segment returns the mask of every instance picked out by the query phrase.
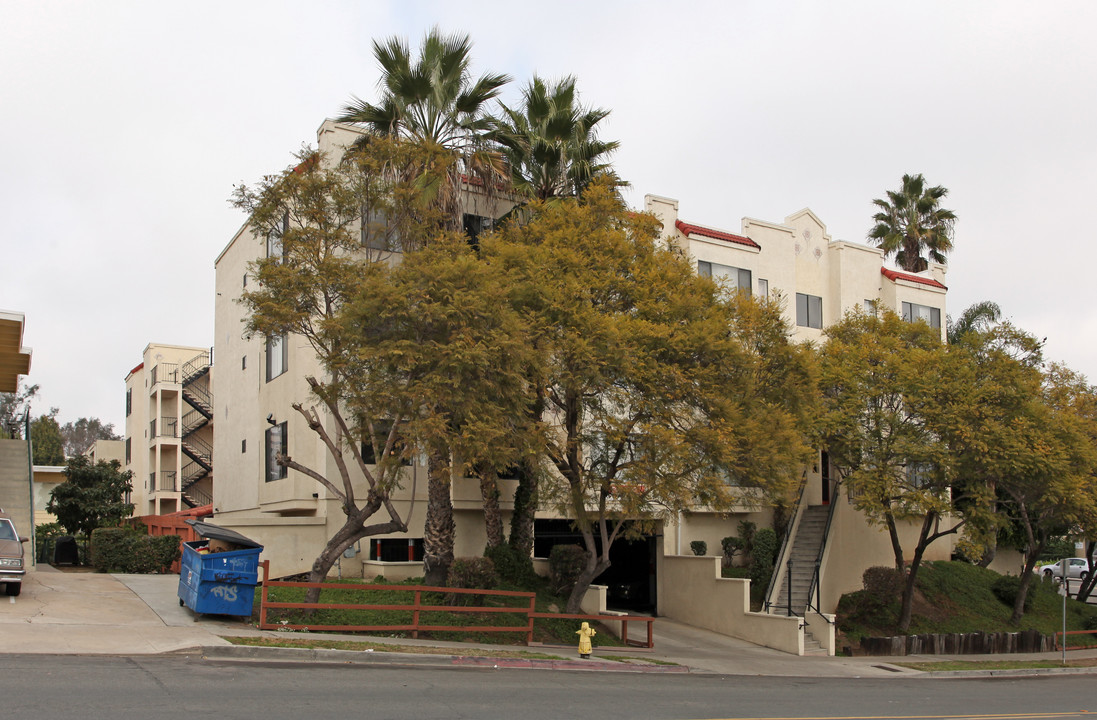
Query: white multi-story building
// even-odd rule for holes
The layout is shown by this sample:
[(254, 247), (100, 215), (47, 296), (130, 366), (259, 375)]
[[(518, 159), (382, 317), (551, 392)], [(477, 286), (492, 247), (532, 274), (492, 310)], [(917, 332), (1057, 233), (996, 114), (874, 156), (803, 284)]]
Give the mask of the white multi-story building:
[(183, 509), (203, 506), (212, 503), (213, 469), (213, 404), (210, 349), (203, 348), (149, 343), (143, 352), (143, 361), (126, 375), (126, 412), (124, 446), (124, 469), (133, 472), (131, 497), (135, 516), (169, 514)]
[[(292, 407), (293, 403), (321, 406), (311, 395), (305, 378), (323, 373), (306, 339), (292, 336), (277, 338), (250, 337), (244, 332), (245, 310), (238, 298), (249, 288), (251, 264), (270, 251), (267, 241), (244, 225), (216, 260), (215, 364), (211, 373), (219, 393), (213, 445), (219, 480), (213, 490), (216, 521), (260, 542), (276, 576), (308, 571), (324, 544), (345, 519), (337, 500), (313, 479), (278, 465), (273, 458), (279, 451), (328, 477), (337, 477), (335, 465), (319, 438)], [(702, 274), (725, 277), (728, 283), (758, 296), (783, 298), (785, 314), (797, 340), (821, 341), (824, 329), (852, 309), (890, 308), (911, 320), (924, 320), (944, 332), (946, 267), (933, 263), (926, 273), (913, 274), (886, 268), (882, 251), (862, 244), (832, 239), (820, 219), (806, 208), (777, 223), (745, 218), (737, 233), (680, 219), (676, 200), (648, 195), (644, 207), (662, 222), (665, 235)], [(805, 473), (804, 494), (792, 520), (791, 539), (810, 508), (833, 508), (830, 536), (823, 551), (820, 604), (831, 610), (842, 592), (858, 588), (866, 566), (892, 563), (890, 542), (836, 493), (836, 480), (824, 452)], [(617, 585), (639, 587), (650, 606), (672, 605), (671, 595), (690, 595), (689, 586), (671, 587), (658, 580), (666, 558), (688, 555), (690, 541), (703, 540), (718, 555), (721, 538), (736, 534), (738, 521), (749, 518), (761, 525), (773, 519), (769, 509), (743, 507), (730, 514), (698, 510), (663, 525), (644, 542), (622, 543), (626, 555), (614, 561)], [(415, 462), (405, 468), (402, 487), (393, 494), (394, 505), (409, 524), (409, 533), (372, 538), (339, 561), (340, 575), (404, 577), (421, 574), (421, 543), (426, 507), (426, 470)], [(481, 496), (475, 479), (454, 478), (451, 489), (457, 527), (456, 555), (480, 555), (485, 544)], [(318, 129), (318, 149), (328, 157), (338, 157), (360, 134), (354, 127), (327, 121)], [(499, 201), (465, 185), (466, 227), (499, 215)], [(547, 512), (537, 524), (538, 548), (573, 539), (566, 520)], [(502, 482), (500, 505), (505, 516), (512, 510), (513, 483)], [(352, 480), (364, 496), (365, 480), (352, 467)], [(947, 557), (951, 549), (942, 544), (932, 555)]]

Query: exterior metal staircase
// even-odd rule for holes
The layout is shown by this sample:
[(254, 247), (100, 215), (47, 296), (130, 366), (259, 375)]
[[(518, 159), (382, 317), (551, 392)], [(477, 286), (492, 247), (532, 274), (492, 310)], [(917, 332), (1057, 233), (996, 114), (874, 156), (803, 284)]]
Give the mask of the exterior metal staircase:
[(212, 501), (208, 494), (194, 485), (213, 472), (212, 447), (196, 434), (213, 419), (213, 396), (209, 389), (210, 352), (203, 352), (183, 364), (181, 368), (183, 400), (193, 408), (184, 414), (181, 420), (180, 442), (182, 451), (190, 460), (182, 469), (182, 480), (180, 488), (184, 503), (192, 508), (208, 504)]

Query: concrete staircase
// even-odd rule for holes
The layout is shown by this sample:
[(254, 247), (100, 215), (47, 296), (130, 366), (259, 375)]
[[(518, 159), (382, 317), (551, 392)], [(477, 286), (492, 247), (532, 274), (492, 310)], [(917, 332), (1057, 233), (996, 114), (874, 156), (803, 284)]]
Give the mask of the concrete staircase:
[[(781, 615), (791, 614), (803, 617), (807, 603), (816, 560), (823, 542), (829, 505), (807, 506), (802, 516), (791, 548), (792, 574), (786, 573), (778, 595), (773, 598), (771, 613)], [(792, 613), (788, 609), (790, 582), (791, 591)]]

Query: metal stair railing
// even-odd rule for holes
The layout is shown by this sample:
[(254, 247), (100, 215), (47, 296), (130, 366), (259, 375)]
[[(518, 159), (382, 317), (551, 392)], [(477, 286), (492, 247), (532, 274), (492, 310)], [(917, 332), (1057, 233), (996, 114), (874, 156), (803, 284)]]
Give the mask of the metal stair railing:
[(182, 419), (181, 437), (186, 438), (209, 423), (211, 419), (207, 415), (196, 409), (186, 412)]
[[(795, 505), (795, 509), (786, 527), (780, 550), (774, 562), (774, 567), (770, 577), (765, 596), (764, 609), (767, 613), (776, 603), (773, 594), (780, 589), (775, 586), (775, 581), (779, 573), (782, 561), (786, 561), (788, 566), (786, 572), (790, 589), (791, 587), (791, 573), (792, 569), (791, 556), (791, 545), (790, 541), (794, 527), (798, 524), (803, 512), (801, 507), (807, 483), (807, 474), (805, 470), (802, 478)], [(791, 615), (791, 602), (787, 611)]]
[(195, 461), (191, 461), (184, 465), (182, 469), (183, 479), (181, 489), (185, 491), (197, 482), (206, 477), (211, 473), (211, 469)]
[(205, 465), (207, 469), (212, 470), (212, 447), (196, 435), (192, 435), (181, 440), (181, 446), (184, 452), (193, 460), (201, 464)]
[(812, 610), (824, 617), (831, 624), (835, 624), (821, 612), (820, 572), (822, 560), (825, 552), (830, 530), (837, 505), (839, 501), (838, 484), (836, 482), (832, 500), (830, 504), (819, 550), (814, 565), (814, 569), (808, 595), (805, 611)]
[(210, 353), (205, 351), (182, 364), (182, 384), (185, 385), (191, 384), (197, 378), (207, 373), (210, 369)]
[(185, 504), (192, 508), (199, 507), (206, 505), (212, 504), (212, 497), (207, 493), (196, 488), (183, 491), (182, 497)]
[(183, 387), (182, 392), (183, 398), (196, 409), (212, 419), (213, 399), (212, 394), (207, 388), (200, 384), (196, 383), (192, 383)]

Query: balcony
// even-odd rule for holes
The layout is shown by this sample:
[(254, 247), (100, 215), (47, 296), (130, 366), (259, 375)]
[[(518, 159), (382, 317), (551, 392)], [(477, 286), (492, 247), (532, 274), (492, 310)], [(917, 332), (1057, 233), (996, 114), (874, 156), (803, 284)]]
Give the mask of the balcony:
[(150, 473), (149, 480), (149, 489), (150, 493), (161, 492), (178, 492), (177, 471), (161, 471), (158, 478), (156, 473)]
[(169, 438), (174, 439), (179, 437), (178, 430), (178, 419), (174, 417), (162, 417), (159, 421), (155, 420), (150, 422), (150, 429), (149, 436), (152, 441), (158, 438)]
[(151, 387), (155, 387), (158, 382), (176, 384), (180, 384), (180, 368), (178, 363), (160, 363), (152, 367), (150, 375)]

